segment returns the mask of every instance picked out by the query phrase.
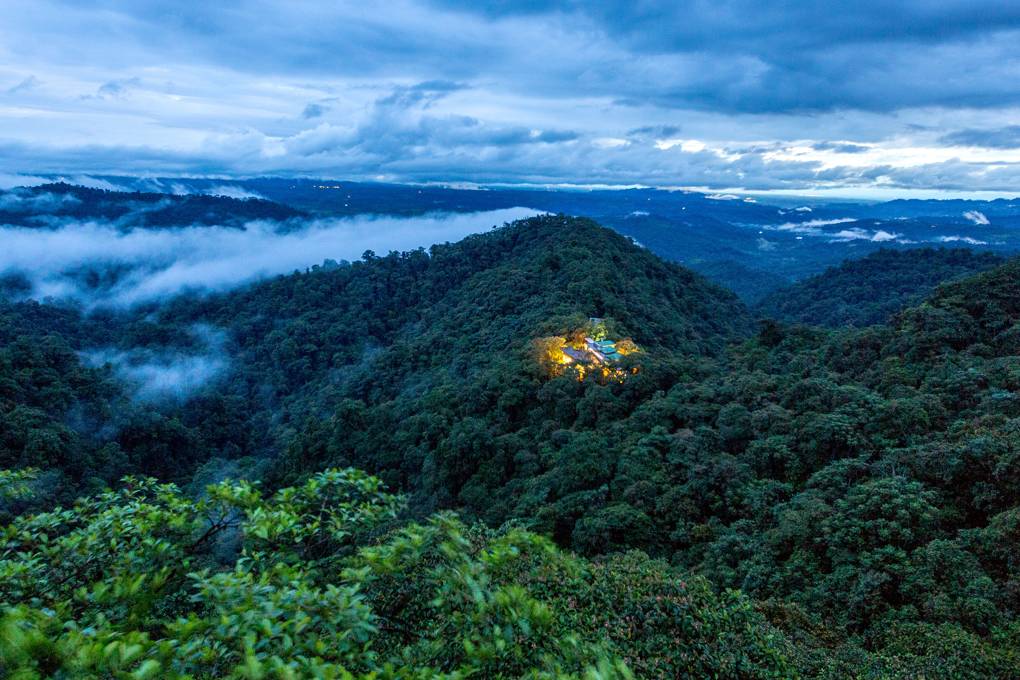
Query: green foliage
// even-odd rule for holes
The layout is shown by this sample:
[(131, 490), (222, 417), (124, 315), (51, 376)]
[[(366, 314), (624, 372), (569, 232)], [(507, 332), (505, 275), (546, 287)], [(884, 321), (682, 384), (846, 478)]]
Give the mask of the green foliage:
[[(738, 594), (717, 598), (702, 580), (690, 585), (663, 565), (633, 553), (617, 565), (592, 564), (560, 552), (549, 541), (519, 528), (495, 532), (443, 515), (390, 530), (402, 500), (382, 490), (379, 480), (351, 469), (326, 471), (267, 497), (251, 482), (223, 482), (209, 487), (203, 500), (188, 499), (173, 485), (128, 477), (122, 489), (79, 500), (73, 508), (19, 517), (4, 528), (0, 556), (0, 670), (3, 677), (232, 678), (530, 678), (623, 679), (633, 677), (625, 657), (646, 677), (779, 677), (788, 672), (783, 643)], [(665, 663), (659, 646), (669, 641), (677, 654)], [(3, 481), (17, 481), (21, 475), (4, 472)], [(649, 622), (637, 627), (637, 615)]]
[[(0, 317), (0, 454), (8, 466), (39, 468), (35, 480), (0, 479), (38, 495), (1, 501), (12, 526), (2, 585), (18, 663), (43, 675), (112, 642), (118, 673), (156, 661), (156, 674), (250, 674), (448, 674), (471, 671), (482, 677), (615, 673), (620, 661), (639, 677), (912, 677), (1013, 678), (1020, 597), (1020, 288), (1020, 260), (936, 289), (926, 302), (901, 311), (886, 325), (833, 330), (768, 322), (751, 338), (748, 315), (733, 296), (585, 221), (547, 215), (448, 245), (278, 278), (229, 295), (180, 300), (143, 313), (98, 319), (44, 305), (7, 305)], [(93, 345), (183, 346), (196, 323), (225, 329), (231, 372), (182, 403), (143, 404), (130, 399), (106, 369), (85, 369), (74, 352)], [(590, 315), (605, 316), (614, 337), (632, 336), (641, 347), (640, 370), (622, 383), (549, 376), (534, 359), (532, 340), (582, 328)], [(195, 505), (172, 486), (140, 479), (62, 511), (36, 512), (122, 474), (139, 472), (190, 485), (248, 472), (264, 484), (217, 484)], [(891, 276), (909, 284), (916, 262), (972, 265), (984, 259), (934, 252), (893, 258)], [(380, 484), (402, 490), (416, 525), (395, 522), (397, 503)], [(315, 473), (330, 466), (364, 468), (383, 481), (351, 472)], [(330, 643), (326, 651), (299, 637), (297, 626)]]
[[(742, 301), (751, 306), (755, 305), (772, 292), (790, 285), (790, 280), (768, 269), (769, 263), (764, 261), (757, 267), (748, 266), (734, 260), (701, 259), (689, 260), (689, 250), (681, 245), (677, 250), (677, 259), (706, 277), (738, 295)], [(655, 250), (667, 258), (670, 254)], [(714, 253), (711, 257), (718, 257), (718, 253)]]
[(29, 483), (38, 477), (38, 471), (30, 468), (18, 470), (0, 470), (0, 501), (15, 500), (27, 497), (31, 495), (31, 489)]
[(881, 250), (859, 259), (848, 260), (817, 275), (773, 291), (757, 304), (757, 311), (764, 316), (785, 321), (834, 327), (851, 326), (860, 327), (882, 323), (898, 312), (921, 301), (941, 283), (975, 274), (992, 268), (1002, 263), (1002, 258), (991, 253), (976, 253), (966, 249), (938, 249), (926, 248), (909, 250)]

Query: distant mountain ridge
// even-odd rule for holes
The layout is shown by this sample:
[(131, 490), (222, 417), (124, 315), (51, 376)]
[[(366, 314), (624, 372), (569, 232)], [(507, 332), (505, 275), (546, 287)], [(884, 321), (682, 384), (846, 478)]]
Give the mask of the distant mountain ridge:
[(112, 222), (123, 228), (159, 228), (201, 225), (243, 226), (246, 222), (257, 220), (283, 221), (308, 215), (303, 211), (260, 198), (238, 199), (224, 196), (201, 194), (180, 195), (164, 193), (114, 191), (60, 183), (52, 183), (0, 192), (0, 224), (36, 228), (51, 228), (60, 226), (69, 220)]
[[(1020, 201), (1001, 199), (993, 201), (929, 201), (907, 200), (878, 203), (821, 202), (814, 200), (798, 206), (784, 198), (782, 206), (768, 204), (768, 198), (649, 188), (609, 189), (571, 189), (511, 187), (468, 188), (436, 185), (411, 185), (300, 178), (264, 177), (245, 179), (98, 177), (94, 181), (108, 186), (139, 190), (147, 196), (173, 196), (172, 192), (190, 192), (193, 197), (222, 192), (264, 197), (277, 205), (265, 205), (256, 199), (210, 207), (206, 205), (213, 197), (191, 199), (179, 208), (158, 210), (140, 204), (138, 215), (122, 219), (137, 225), (166, 225), (186, 219), (196, 224), (220, 223), (237, 226), (252, 218), (282, 220), (303, 215), (338, 217), (377, 215), (417, 216), (430, 213), (473, 212), (516, 207), (587, 217), (629, 236), (662, 257), (683, 264), (734, 290), (747, 304), (754, 304), (783, 283), (807, 278), (847, 259), (863, 257), (880, 249), (963, 246), (1005, 254), (1020, 252)], [(7, 223), (49, 224), (54, 217), (33, 218), (22, 215), (6, 216)]]

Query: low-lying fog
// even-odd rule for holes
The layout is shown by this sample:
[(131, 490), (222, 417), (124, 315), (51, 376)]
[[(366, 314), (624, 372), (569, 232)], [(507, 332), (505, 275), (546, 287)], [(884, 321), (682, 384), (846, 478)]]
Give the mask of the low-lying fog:
[(138, 348), (126, 350), (109, 347), (83, 351), (80, 355), (87, 365), (94, 366), (110, 365), (135, 399), (144, 402), (159, 402), (185, 399), (207, 383), (225, 372), (229, 364), (229, 358), (225, 352), (226, 334), (222, 331), (206, 325), (195, 325), (190, 332), (198, 342), (196, 348), (190, 352), (168, 349)]
[(539, 213), (526, 207), (481, 212), (429, 215), (416, 217), (366, 216), (353, 218), (313, 220), (298, 230), (278, 231), (275, 222), (252, 222), (243, 229), (209, 226), (124, 231), (111, 224), (70, 222), (55, 229), (32, 229), (0, 225), (0, 277), (19, 280), (25, 297), (72, 299), (89, 306), (108, 305), (121, 307), (165, 298), (184, 291), (221, 291), (261, 278), (321, 264), (325, 259), (358, 260), (367, 249), (383, 255), (391, 251), (405, 251), (451, 241)]

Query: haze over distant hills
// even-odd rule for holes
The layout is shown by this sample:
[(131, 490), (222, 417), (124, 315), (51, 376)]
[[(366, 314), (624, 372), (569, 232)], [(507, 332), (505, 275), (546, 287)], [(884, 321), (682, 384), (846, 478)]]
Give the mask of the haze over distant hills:
[[(797, 206), (775, 206), (747, 197), (696, 192), (648, 189), (586, 190), (483, 188), (466, 189), (424, 185), (371, 184), (331, 180), (266, 178), (244, 180), (96, 178), (90, 183), (124, 191), (104, 193), (55, 184), (0, 193), (6, 223), (21, 224), (27, 219), (54, 225), (62, 216), (154, 226), (164, 223), (226, 224), (235, 226), (254, 219), (281, 223), (294, 216), (341, 217), (364, 215), (412, 216), (427, 213), (463, 213), (518, 208), (588, 216), (632, 238), (659, 255), (689, 266), (736, 292), (751, 304), (785, 283), (813, 275), (848, 258), (858, 258), (881, 249), (966, 246), (989, 252), (1010, 253), (1020, 249), (1020, 200), (966, 201), (899, 200), (882, 203), (821, 203), (816, 200)], [(37, 216), (19, 217), (19, 205), (28, 206)], [(80, 201), (87, 194), (93, 203)]]

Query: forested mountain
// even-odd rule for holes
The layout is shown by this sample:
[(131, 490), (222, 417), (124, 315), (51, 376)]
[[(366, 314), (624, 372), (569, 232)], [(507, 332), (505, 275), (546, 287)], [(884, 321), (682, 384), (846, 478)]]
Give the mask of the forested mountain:
[[(7, 475), (9, 525), (0, 562), (0, 593), (25, 604), (2, 624), (21, 635), (0, 662), (38, 668), (80, 666), (90, 672), (179, 670), (209, 677), (248, 666), (328, 663), (388, 678), (465, 671), (484, 677), (517, 677), (534, 668), (551, 677), (625, 677), (624, 662), (640, 677), (1015, 678), (1020, 646), (1020, 475), (1020, 356), (1020, 263), (1016, 260), (940, 287), (884, 324), (835, 330), (767, 321), (757, 326), (735, 295), (587, 220), (545, 215), (424, 251), (366, 257), (279, 277), (224, 295), (179, 298), (130, 311), (93, 313), (27, 302), (4, 304), (0, 321), (1, 468), (39, 468), (35, 479)], [(548, 348), (592, 327), (588, 317), (603, 317), (606, 334), (641, 348), (605, 372), (550, 363)], [(186, 392), (153, 400), (140, 386), (152, 373), (199, 359), (220, 366)], [(890, 260), (891, 282), (927, 261), (954, 272), (993, 264), (986, 257), (930, 251), (906, 256), (882, 253), (863, 267)], [(126, 473), (153, 475), (206, 498), (197, 507), (178, 490), (136, 480), (65, 511), (30, 517), (22, 513), (102, 487)], [(345, 619), (314, 613), (305, 625), (328, 641), (356, 634), (359, 645), (320, 649), (285, 622), (321, 601)], [(203, 484), (237, 476), (260, 479), (260, 489), (228, 482), (202, 494)], [(265, 617), (246, 646), (236, 642), (252, 616)], [(383, 482), (352, 472), (318, 473), (330, 467), (365, 469)], [(403, 506), (383, 493), (381, 484), (407, 495)], [(400, 658), (405, 675), (381, 668)], [(464, 523), (434, 512), (460, 511)]]
[(0, 191), (0, 224), (28, 227), (56, 228), (70, 220), (112, 222), (123, 228), (143, 227), (152, 228), (197, 225), (222, 225), (239, 227), (252, 220), (281, 221), (305, 215), (302, 211), (264, 199), (254, 198), (240, 200), (223, 196), (200, 194), (175, 195), (166, 193), (128, 192), (89, 188), (60, 182)]
[(775, 288), (819, 273), (848, 259), (860, 258), (881, 249), (966, 246), (1007, 255), (1020, 251), (1020, 202), (1002, 199), (993, 201), (906, 201), (837, 203), (772, 196), (755, 198), (737, 195), (661, 189), (584, 190), (502, 187), (452, 187), (433, 185), (407, 185), (339, 180), (260, 177), (243, 180), (188, 178), (137, 178), (112, 176), (93, 178), (96, 182), (135, 191), (119, 193), (122, 200), (137, 195), (165, 197), (169, 201), (229, 200), (209, 193), (263, 197), (267, 200), (233, 201), (237, 219), (223, 217), (226, 224), (259, 218), (285, 219), (285, 215), (265, 215), (281, 207), (322, 217), (349, 217), (369, 215), (419, 215), (438, 212), (464, 213), (518, 207), (588, 217), (635, 239), (661, 257), (684, 265), (735, 291), (748, 304), (753, 304)]
[[(580, 328), (588, 316), (607, 316), (620, 336), (630, 336), (652, 351), (650, 361), (668, 362), (721, 352), (725, 343), (750, 332), (751, 318), (734, 296), (693, 273), (660, 260), (610, 231), (583, 220), (541, 217), (448, 245), (381, 257), (369, 252), (354, 265), (318, 267), (218, 297), (186, 297), (133, 312), (92, 312), (30, 302), (4, 305), (2, 320), (11, 344), (35, 355), (50, 346), (60, 349), (45, 355), (10, 359), (15, 398), (9, 402), (20, 408), (31, 403), (37, 382), (73, 391), (72, 372), (88, 378), (88, 394), (106, 394), (93, 384), (113, 379), (120, 364), (137, 365), (130, 355), (105, 366), (83, 367), (75, 360), (72, 349), (87, 354), (101, 348), (110, 356), (133, 352), (165, 366), (180, 357), (205, 356), (195, 328), (219, 328), (228, 334), (227, 346), (217, 350), (229, 355), (231, 370), (168, 415), (163, 407), (130, 408), (130, 393), (120, 395), (116, 418), (142, 418), (147, 435), (136, 441), (124, 437), (135, 429), (118, 425), (116, 438), (94, 445), (116, 446), (131, 462), (117, 474), (133, 470), (178, 479), (199, 458), (265, 456), (292, 438), (307, 416), (329, 414), (341, 404), (380, 407), (375, 413), (403, 420), (405, 415), (428, 413), (429, 399), (460, 410), (457, 420), (473, 414), (510, 420), (502, 426), (522, 426), (514, 413), (533, 403), (545, 371), (532, 356), (534, 339)], [(32, 464), (22, 437), (6, 448), (5, 463)], [(53, 426), (69, 417), (79, 395), (69, 391), (65, 400), (47, 400), (61, 415)], [(58, 445), (46, 455), (88, 461)], [(13, 366), (38, 366), (46, 374), (38, 378)], [(387, 480), (406, 489), (407, 476)], [(453, 426), (455, 409), (445, 417), (447, 427)], [(646, 376), (639, 376), (627, 388), (633, 390)], [(72, 442), (70, 433), (53, 439)]]
[(731, 290), (748, 305), (754, 305), (759, 302), (773, 291), (790, 285), (789, 280), (783, 277), (764, 270), (754, 269), (733, 260), (698, 260), (684, 264), (726, 289)]
[(967, 249), (935, 249), (927, 248), (903, 251), (883, 250), (859, 259), (847, 261), (820, 274), (776, 290), (767, 296), (756, 306), (755, 311), (763, 317), (785, 321), (833, 327), (850, 326), (860, 327), (884, 322), (894, 314), (921, 301), (940, 283), (991, 269), (1004, 260), (993, 253), (976, 253)]
[[(303, 484), (266, 497), (255, 484), (225, 482), (209, 486), (199, 502), (153, 480), (128, 479), (123, 489), (80, 500), (72, 509), (21, 517), (5, 529), (0, 551), (0, 668), (5, 677), (262, 678), (458, 679), (463, 677), (628, 680), (635, 677), (787, 678), (797, 672), (787, 658), (789, 642), (739, 593), (716, 594), (706, 579), (690, 576), (637, 552), (590, 561), (558, 551), (548, 540), (517, 528), (489, 529), (440, 514), (421, 525), (397, 520), (403, 500), (382, 490), (378, 480), (354, 470), (331, 470), (313, 475)], [(30, 493), (32, 473), (0, 473), (0, 501)]]

